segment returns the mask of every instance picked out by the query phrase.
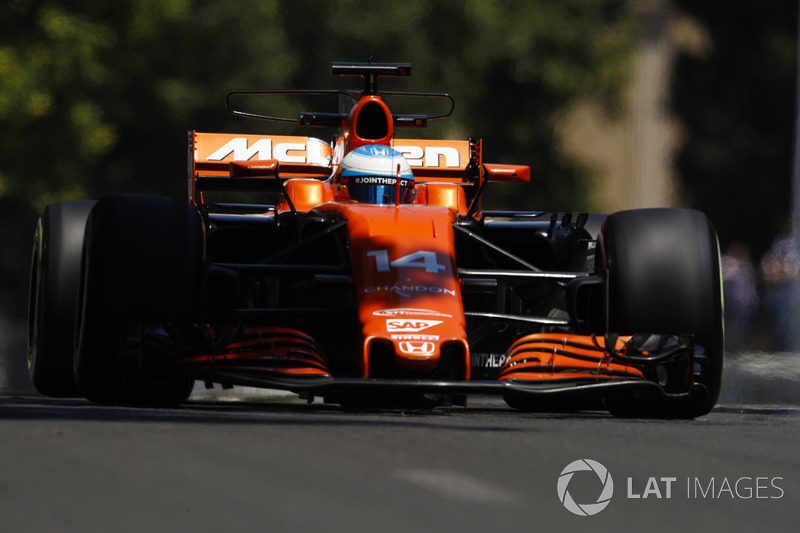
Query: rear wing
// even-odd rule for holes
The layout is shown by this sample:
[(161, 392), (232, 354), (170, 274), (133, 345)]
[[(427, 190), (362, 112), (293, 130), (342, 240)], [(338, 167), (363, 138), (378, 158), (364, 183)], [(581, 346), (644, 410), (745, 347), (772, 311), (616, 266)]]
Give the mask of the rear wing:
[(479, 144), (474, 144), (468, 141), (429, 140), (409, 139), (393, 139), (390, 144), (393, 148), (402, 153), (410, 165), (416, 181), (420, 182), (431, 181), (471, 182), (475, 181), (475, 166), (480, 162)]
[[(189, 135), (189, 180), (187, 193), (189, 200), (197, 204), (202, 204), (202, 192), (206, 190), (227, 191), (280, 191), (282, 182), (291, 178), (327, 179), (333, 175), (343, 154), (340, 143), (335, 147), (314, 137), (301, 136), (206, 133), (191, 131)], [(487, 179), (494, 181), (530, 181), (529, 166), (513, 165), (491, 165), (482, 163), (482, 143), (477, 141), (405, 139), (393, 139), (390, 145), (405, 156), (418, 183), (431, 182), (446, 182), (475, 186)]]

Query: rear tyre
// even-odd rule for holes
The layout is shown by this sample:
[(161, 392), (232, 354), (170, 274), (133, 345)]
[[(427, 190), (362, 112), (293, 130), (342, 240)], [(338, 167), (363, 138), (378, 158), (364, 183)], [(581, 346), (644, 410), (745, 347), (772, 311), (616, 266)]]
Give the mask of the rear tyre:
[(57, 397), (76, 397), (79, 392), (73, 377), (73, 350), (81, 259), (86, 221), (94, 201), (65, 201), (48, 205), (37, 223), (34, 240), (29, 291), (27, 360), (30, 378), (37, 391), (43, 395)]
[(97, 202), (87, 221), (79, 302), (80, 312), (74, 360), (75, 379), (83, 394), (94, 402), (112, 404), (170, 406), (184, 402), (191, 393), (193, 381), (171, 375), (168, 360), (156, 361), (156, 372), (143, 375), (140, 348), (137, 343), (143, 324), (189, 324), (199, 319), (201, 304), (203, 246), (203, 226), (199, 213), (192, 204), (168, 198), (126, 195), (106, 197)]
[(702, 212), (684, 209), (642, 209), (615, 213), (608, 217), (599, 236), (603, 265), (608, 275), (609, 331), (622, 334), (647, 333), (676, 335), (692, 334), (696, 345), (702, 347), (705, 353), (696, 356), (695, 369), (686, 369), (685, 376), (667, 376), (668, 383), (694, 376), (694, 380), (705, 387), (707, 394), (699, 394), (677, 404), (657, 401), (646, 398), (619, 397), (606, 399), (606, 405), (613, 414), (620, 416), (654, 416), (674, 418), (693, 418), (708, 413), (716, 403), (720, 394), (724, 347), (721, 279), (718, 242), (715, 230)]

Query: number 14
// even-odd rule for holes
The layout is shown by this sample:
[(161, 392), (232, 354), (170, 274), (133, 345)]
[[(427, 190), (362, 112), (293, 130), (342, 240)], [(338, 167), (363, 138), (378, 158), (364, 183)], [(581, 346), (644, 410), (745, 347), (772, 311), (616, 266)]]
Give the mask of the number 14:
[(404, 267), (409, 268), (424, 268), (427, 273), (436, 273), (447, 268), (437, 262), (436, 252), (424, 251), (419, 251), (399, 258), (390, 262), (387, 250), (376, 250), (367, 252), (367, 256), (376, 258), (376, 267), (378, 272), (389, 272), (391, 267), (398, 268)]

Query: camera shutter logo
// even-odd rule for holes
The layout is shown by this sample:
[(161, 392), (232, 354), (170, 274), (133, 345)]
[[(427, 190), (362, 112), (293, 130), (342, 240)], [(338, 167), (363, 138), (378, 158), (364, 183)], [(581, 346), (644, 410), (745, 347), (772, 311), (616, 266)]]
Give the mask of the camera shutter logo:
[[(603, 465), (596, 461), (589, 459), (580, 459), (571, 463), (564, 468), (559, 477), (557, 487), (559, 499), (566, 509), (575, 514), (581, 516), (591, 516), (597, 514), (607, 507), (610, 502), (613, 495), (613, 481), (611, 475)], [(602, 490), (595, 503), (579, 504), (574, 501), (568, 490), (568, 486), (575, 473), (581, 471), (593, 471), (598, 477), (603, 485)]]

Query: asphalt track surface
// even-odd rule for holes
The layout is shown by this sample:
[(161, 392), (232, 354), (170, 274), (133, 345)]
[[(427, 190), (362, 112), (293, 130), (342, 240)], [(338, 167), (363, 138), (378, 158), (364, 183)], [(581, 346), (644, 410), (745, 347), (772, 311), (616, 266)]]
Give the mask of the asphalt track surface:
[[(494, 398), (476, 398), (469, 406), (423, 411), (356, 411), (283, 397), (249, 396), (243, 392), (236, 401), (201, 395), (179, 410), (103, 407), (81, 400), (49, 399), (32, 395), (0, 396), (0, 532), (337, 532), (682, 531), (796, 531), (800, 520), (800, 407), (722, 407), (695, 421), (620, 420), (601, 412), (567, 413), (516, 413)], [(579, 459), (591, 459), (607, 467), (614, 484), (613, 496), (605, 509), (593, 516), (575, 516), (561, 503), (556, 485), (565, 467)], [(605, 486), (592, 471), (579, 471), (564, 487), (577, 504), (594, 504)]]

